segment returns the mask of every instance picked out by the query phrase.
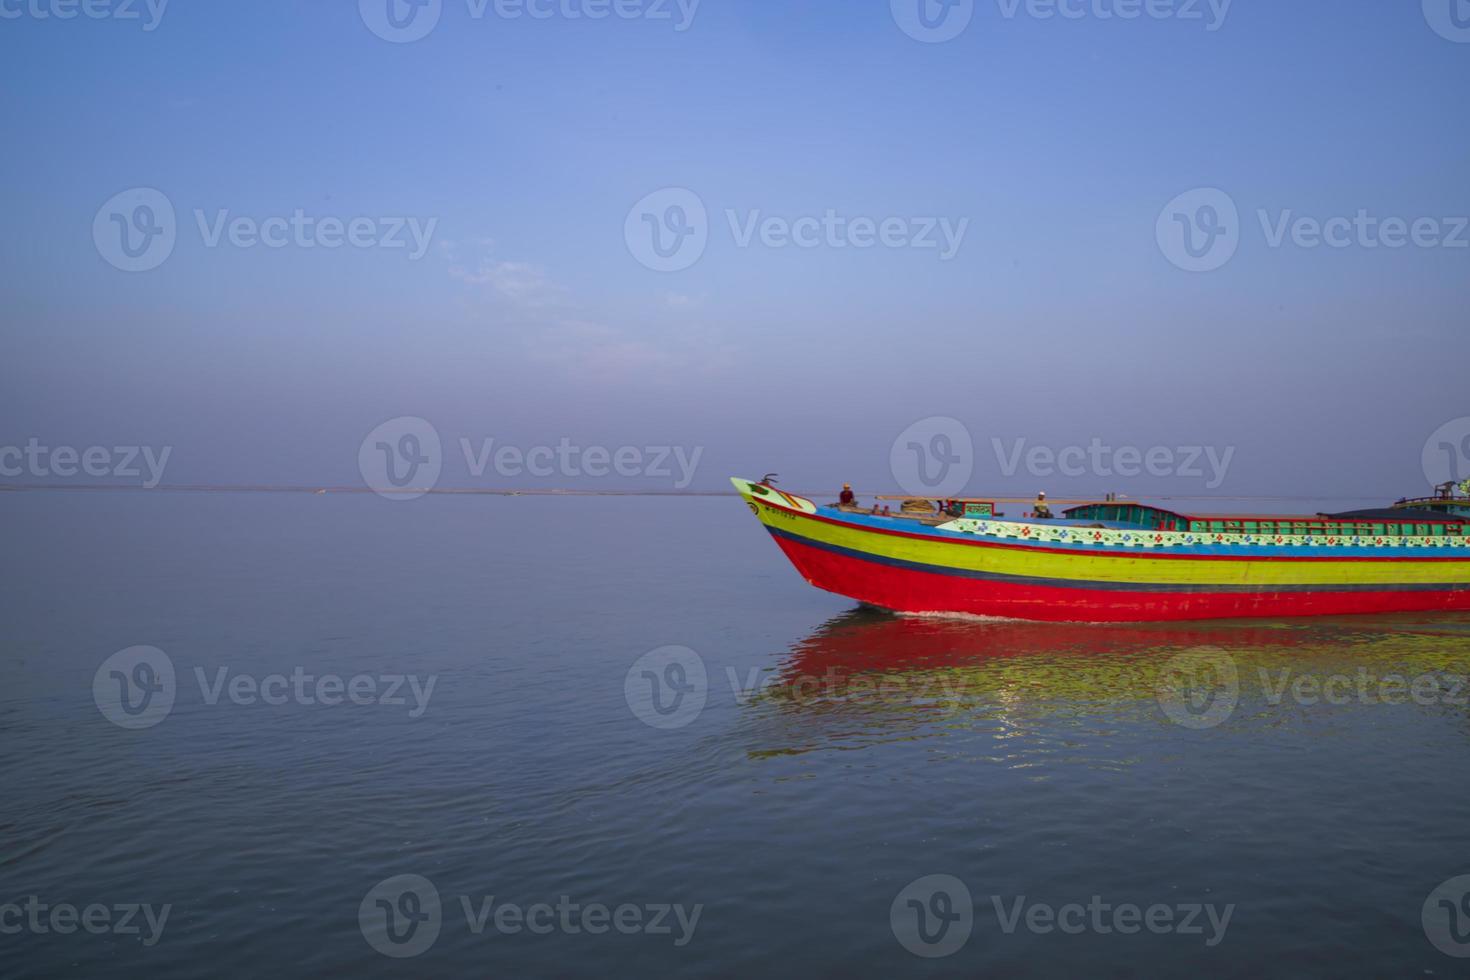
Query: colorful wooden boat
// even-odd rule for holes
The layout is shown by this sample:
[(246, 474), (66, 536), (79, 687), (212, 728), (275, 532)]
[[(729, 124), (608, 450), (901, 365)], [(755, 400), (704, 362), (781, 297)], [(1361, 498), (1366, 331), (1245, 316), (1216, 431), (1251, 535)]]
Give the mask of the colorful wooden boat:
[(1442, 512), (1386, 509), (1347, 515), (1188, 515), (1133, 502), (1090, 503), (1068, 509), (1060, 520), (1015, 520), (963, 517), (938, 524), (817, 504), (767, 483), (733, 479), (735, 487), (808, 583), (869, 605), (898, 612), (958, 614), (1059, 622), (1129, 622), (1247, 617), (1276, 617), (1470, 609), (1470, 519)]

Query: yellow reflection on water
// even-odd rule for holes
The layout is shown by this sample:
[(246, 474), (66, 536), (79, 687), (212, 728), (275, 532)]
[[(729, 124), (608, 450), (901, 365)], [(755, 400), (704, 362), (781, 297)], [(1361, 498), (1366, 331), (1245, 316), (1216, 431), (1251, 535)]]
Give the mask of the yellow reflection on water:
[(906, 618), (860, 609), (838, 616), (792, 646), (773, 673), (743, 703), (766, 720), (802, 721), (763, 732), (785, 744), (754, 749), (755, 756), (798, 753), (820, 748), (849, 749), (897, 739), (930, 738), (956, 732), (981, 733), (1003, 754), (1008, 745), (1096, 738), (1143, 725), (1167, 732), (1241, 729), (1337, 717), (1356, 709), (1437, 712), (1463, 725), (1470, 696), (1470, 616), (1455, 614), (1260, 622), (1115, 625), (1046, 624)]

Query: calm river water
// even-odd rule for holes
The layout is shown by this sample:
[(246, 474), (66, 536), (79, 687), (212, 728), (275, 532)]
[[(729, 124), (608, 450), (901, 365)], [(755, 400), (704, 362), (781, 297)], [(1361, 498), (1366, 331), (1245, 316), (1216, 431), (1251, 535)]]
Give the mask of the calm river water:
[(902, 619), (865, 611), (804, 585), (738, 499), (431, 498), (391, 503), (369, 495), (5, 494), (4, 651), (0, 709), (0, 972), (9, 977), (263, 975), (280, 977), (593, 976), (680, 972), (698, 976), (1316, 976), (1464, 975), (1469, 942), (1470, 827), (1470, 616), (1094, 627)]

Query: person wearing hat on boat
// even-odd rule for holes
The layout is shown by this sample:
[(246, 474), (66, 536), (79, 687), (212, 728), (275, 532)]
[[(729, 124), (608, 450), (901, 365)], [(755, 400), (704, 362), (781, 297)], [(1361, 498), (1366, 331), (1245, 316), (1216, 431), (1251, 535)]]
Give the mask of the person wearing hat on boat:
[(1040, 491), (1033, 508), (1035, 518), (1048, 519), (1052, 518), (1052, 514), (1046, 500), (1046, 495), (1045, 491)]
[(842, 490), (839, 497), (839, 506), (856, 506), (856, 500), (855, 495), (849, 483), (844, 483)]

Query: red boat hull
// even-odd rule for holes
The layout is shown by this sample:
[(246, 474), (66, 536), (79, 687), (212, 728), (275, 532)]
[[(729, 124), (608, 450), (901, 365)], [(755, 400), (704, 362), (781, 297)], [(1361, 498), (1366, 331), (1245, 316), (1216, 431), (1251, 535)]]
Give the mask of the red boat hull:
[(1249, 617), (1284, 617), (1455, 610), (1470, 610), (1470, 591), (1394, 591), (1192, 592), (1156, 592), (1075, 588), (972, 579), (902, 567), (810, 545), (786, 535), (772, 535), (785, 554), (811, 585), (881, 608), (908, 613), (940, 612), (1054, 622), (1115, 622), (1170, 621)]

